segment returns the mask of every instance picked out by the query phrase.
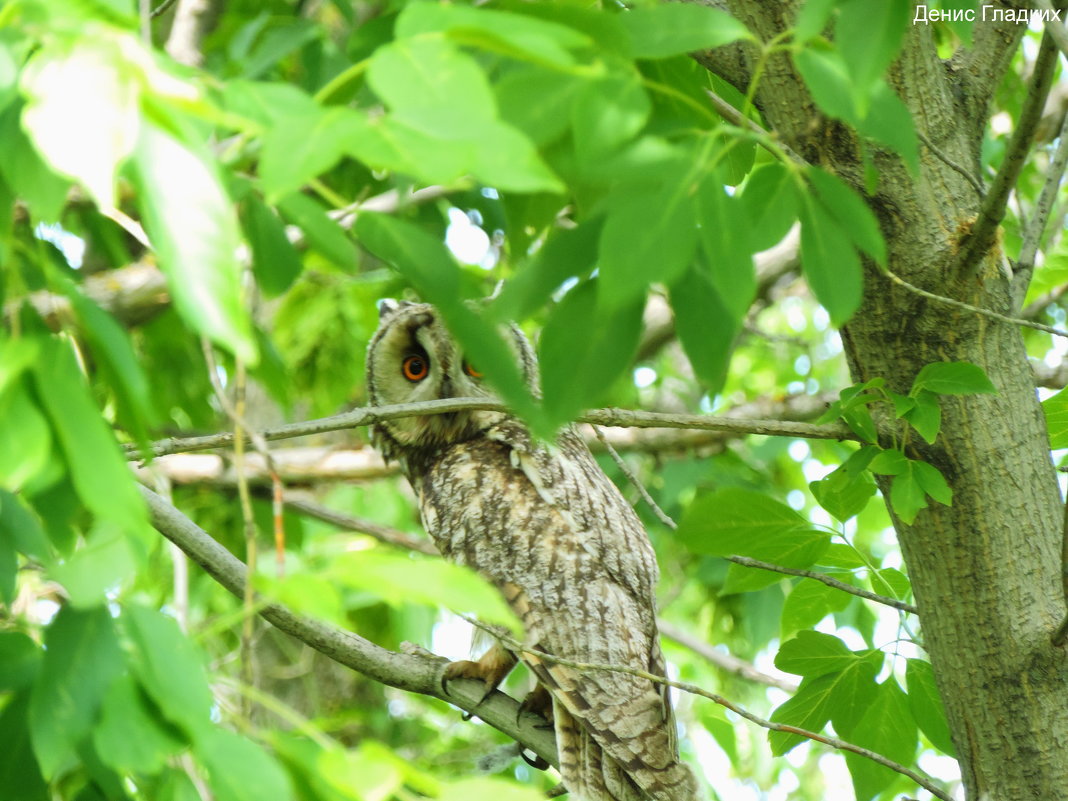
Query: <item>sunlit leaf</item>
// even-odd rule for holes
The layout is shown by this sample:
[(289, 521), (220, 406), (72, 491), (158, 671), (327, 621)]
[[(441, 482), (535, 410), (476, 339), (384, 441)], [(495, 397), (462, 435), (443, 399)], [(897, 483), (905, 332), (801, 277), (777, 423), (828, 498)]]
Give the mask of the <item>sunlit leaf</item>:
[[(102, 26), (95, 26), (76, 40), (62, 40), (35, 53), (23, 72), (22, 87), (28, 101), (23, 113), (23, 126), (39, 151), (56, 170), (78, 180), (100, 206), (115, 206), (115, 179), (117, 168), (135, 151), (141, 122), (139, 105), (140, 85), (123, 55), (118, 37)], [(77, 125), (77, 136), (71, 136), (72, 125)]]
[[(908, 700), (894, 678), (890, 677), (880, 685), (871, 705), (861, 720), (851, 738), (854, 743), (880, 754), (900, 764), (910, 764), (914, 756), (917, 745), (917, 731)], [(853, 779), (854, 787), (858, 801), (869, 801), (891, 785), (900, 776), (896, 772), (871, 760), (852, 753), (846, 753), (846, 761)]]
[(977, 394), (996, 394), (997, 390), (982, 368), (969, 362), (960, 361), (956, 362), (936, 362), (925, 365), (914, 379), (911, 392), (914, 394), (923, 389), (939, 394), (952, 395)]
[(827, 310), (834, 325), (840, 325), (847, 321), (861, 304), (863, 284), (861, 266), (849, 234), (828, 212), (823, 205), (812, 198), (806, 196), (801, 207), (801, 246), (802, 266), (805, 276), (817, 299)]
[(237, 259), (237, 249), (240, 242), (236, 213), (209, 161), (163, 128), (147, 121), (142, 127), (140, 140), (134, 158), (139, 202), (146, 230), (157, 252), (161, 268), (167, 276), (169, 289), (180, 314), (190, 326), (250, 364), (256, 363), (257, 354), (247, 313), (241, 304), (240, 269)]
[(293, 789), (288, 776), (275, 759), (260, 746), (235, 733), (214, 725), (201, 732), (195, 744), (195, 753), (207, 770), (208, 783), (217, 801), (262, 801), (269, 798), (275, 801), (290, 801), (294, 798)]
[(417, 603), (446, 607), (457, 612), (470, 614), (488, 622), (501, 623), (519, 632), (521, 628), (515, 615), (508, 607), (500, 594), (483, 579), (467, 568), (437, 559), (416, 558), (375, 549), (346, 553), (334, 559), (330, 570), (336, 580), (394, 605)]
[(183, 747), (184, 743), (175, 730), (160, 718), (133, 678), (127, 673), (114, 682), (104, 698), (100, 722), (93, 730), (93, 744), (103, 763), (115, 770), (155, 775), (167, 764), (167, 760)]
[(713, 49), (741, 39), (753, 38), (743, 23), (721, 10), (707, 6), (676, 3), (666, 3), (630, 9), (620, 17), (631, 38), (632, 54), (638, 58), (662, 58), (696, 51)]

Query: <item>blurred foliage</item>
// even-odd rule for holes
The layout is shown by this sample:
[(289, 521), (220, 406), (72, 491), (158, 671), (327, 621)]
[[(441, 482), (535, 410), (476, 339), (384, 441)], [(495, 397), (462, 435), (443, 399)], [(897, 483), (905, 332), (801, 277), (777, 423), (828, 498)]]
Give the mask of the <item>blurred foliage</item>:
[[(741, 22), (706, 6), (576, 3), (228, 0), (193, 69), (164, 54), (175, 11), (153, 16), (142, 37), (135, 0), (7, 0), (0, 5), (0, 291), (5, 320), (0, 349), (0, 777), (5, 799), (326, 800), (535, 800), (554, 783), (510, 754), (486, 777), (477, 767), (506, 744), (503, 736), (439, 703), (379, 686), (264, 628), (256, 633), (252, 686), (239, 668), (243, 606), (195, 569), (185, 578), (180, 559), (151, 528), (119, 445), (226, 428), (200, 342), (215, 348), (218, 375), (230, 388), (242, 362), (253, 378), (249, 417), (259, 424), (321, 416), (364, 403), (364, 352), (383, 296), (421, 297), (435, 302), (489, 381), (543, 435), (595, 405), (692, 412), (842, 390), (829, 412), (871, 441), (870, 403), (889, 403), (917, 437), (938, 436), (938, 394), (989, 391), (971, 365), (933, 365), (904, 397), (873, 383), (849, 388), (837, 332), (862, 299), (861, 259), (885, 262), (885, 243), (864, 199), (831, 174), (791, 162), (774, 136), (743, 131), (720, 118), (706, 100), (712, 90), (760, 122), (746, 98), (685, 54), (753, 37)], [(951, 496), (937, 471), (892, 449), (754, 436), (741, 443), (653, 444), (627, 455), (629, 466), (681, 528), (676, 535), (648, 510), (615, 462), (598, 458), (639, 510), (660, 557), (664, 619), (799, 687), (792, 694), (738, 677), (668, 639), (664, 647), (677, 674), (786, 724), (834, 732), (903, 762), (953, 749), (915, 621), (816, 582), (728, 563), (731, 553), (825, 574), (906, 602), (911, 588), (871, 473), (893, 477), (891, 504), (903, 519)], [(438, 606), (509, 619), (483, 585), (430, 558), (413, 559), (362, 536), (286, 512), (283, 578), (262, 558), (256, 586), (299, 611), (349, 628), (391, 649), (405, 640), (455, 649), (456, 618)], [(912, 119), (883, 76), (906, 34), (911, 4), (894, 0), (809, 0), (791, 36), (764, 47), (789, 51), (821, 110), (858, 130), (868, 159), (877, 147), (918, 170)], [(714, 796), (825, 798), (850, 782), (862, 801), (911, 789), (902, 777), (863, 759), (827, 757), (790, 736), (772, 736), (699, 699), (679, 697), (682, 749)], [(400, 478), (311, 487), (320, 503), (418, 536), (413, 498)], [(243, 522), (232, 483), (174, 485), (175, 504), (234, 552), (244, 552)], [(760, 286), (752, 259), (799, 223), (804, 284)], [(531, 397), (496, 332), (505, 319), (541, 335), (542, 400)], [(642, 310), (670, 306), (676, 336), (651, 348), (642, 343)], [(1062, 238), (1035, 275), (1034, 296), (1063, 283), (1068, 260)], [(133, 266), (162, 270), (166, 285), (122, 306)], [(1000, 116), (1018, 115), (1023, 57), (1019, 55), (996, 100)], [(1004, 150), (1005, 126), (987, 132), (984, 171), (996, 168)], [(971, 39), (967, 24), (933, 28), (942, 51)], [(1029, 167), (1020, 183), (1021, 207), (1033, 204), (1043, 176)], [(254, 515), (267, 549), (271, 504), (256, 496)], [(1049, 405), (1057, 444), (1066, 442), (1064, 400)], [(316, 440), (321, 447), (363, 446), (363, 431)], [(1050, 338), (1028, 331), (1030, 353), (1045, 356)], [(505, 688), (521, 696), (529, 680), (519, 672)], [(1019, 243), (1018, 223), (1009, 212), (1007, 244)]]

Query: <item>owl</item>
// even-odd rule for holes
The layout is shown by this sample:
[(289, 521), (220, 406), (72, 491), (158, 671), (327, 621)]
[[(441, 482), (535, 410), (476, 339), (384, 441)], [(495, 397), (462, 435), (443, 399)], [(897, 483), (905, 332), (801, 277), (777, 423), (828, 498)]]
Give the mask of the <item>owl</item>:
[[(537, 441), (519, 419), (501, 411), (465, 411), (383, 421), (372, 428), (372, 439), (385, 458), (400, 463), (418, 498), (423, 524), (445, 558), (475, 569), (496, 586), (525, 627), (525, 643), (540, 651), (574, 661), (628, 666), (664, 676), (665, 668), (656, 626), (654, 590), (659, 576), (654, 553), (639, 519), (573, 429), (564, 429), (553, 444)], [(697, 796), (694, 777), (678, 758), (675, 721), (666, 687), (632, 675), (598, 670), (579, 671), (524, 652), (515, 655), (497, 644), (476, 662), (452, 662), (443, 679), (478, 678), (494, 689), (521, 659), (540, 684), (524, 704), (543, 712), (555, 728), (563, 782), (572, 797), (584, 801), (690, 801)], [(374, 406), (457, 397), (496, 397), (446, 329), (437, 308), (427, 304), (381, 301), (379, 327), (369, 344), (366, 385)], [(505, 331), (530, 388), (538, 385), (534, 349), (514, 325)]]

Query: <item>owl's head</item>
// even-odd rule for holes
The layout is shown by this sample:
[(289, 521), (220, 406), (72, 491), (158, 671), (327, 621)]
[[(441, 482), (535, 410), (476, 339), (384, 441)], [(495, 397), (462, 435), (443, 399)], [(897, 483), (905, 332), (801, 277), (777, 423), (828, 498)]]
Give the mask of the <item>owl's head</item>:
[[(462, 397), (498, 398), (477, 368), (466, 359), (459, 345), (448, 332), (438, 310), (433, 305), (383, 299), (379, 304), (380, 325), (370, 341), (366, 363), (369, 399), (373, 405), (386, 405)], [(373, 439), (386, 458), (399, 458), (407, 448), (435, 447), (472, 438), (507, 415), (499, 412), (463, 411), (452, 413), (401, 418), (380, 423), (372, 428)], [(535, 356), (528, 341), (517, 327), (511, 325), (506, 332), (529, 386), (537, 383)]]

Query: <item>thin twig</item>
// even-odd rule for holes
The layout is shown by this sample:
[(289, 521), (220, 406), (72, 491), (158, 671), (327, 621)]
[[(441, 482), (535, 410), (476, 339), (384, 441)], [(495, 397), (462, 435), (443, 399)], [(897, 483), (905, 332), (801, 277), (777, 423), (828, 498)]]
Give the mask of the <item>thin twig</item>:
[(850, 585), (823, 573), (801, 569), (786, 567), (743, 556), (733, 555), (727, 555), (725, 559), (745, 567), (756, 568), (793, 576), (813, 579), (826, 585), (871, 601), (879, 603), (912, 614), (918, 614), (918, 609), (914, 605)]
[(766, 130), (712, 90), (706, 89), (705, 92), (717, 113), (734, 125), (759, 135), (761, 145), (769, 152), (778, 157), (784, 154), (799, 165), (807, 165), (806, 160), (788, 146)]
[(764, 673), (752, 664), (729, 653), (720, 651), (661, 618), (657, 618), (657, 625), (661, 634), (699, 655), (717, 667), (747, 680), (777, 688), (789, 693), (797, 692), (798, 685), (794, 682)]
[[(1045, 20), (1044, 30), (1049, 33), (1063, 54), (1068, 58), (1068, 31), (1062, 23), (1057, 20), (1051, 19), (1047, 16)], [(1036, 7), (1051, 13), (1055, 10), (1050, 0), (1034, 0)]]
[(918, 138), (931, 152), (935, 156), (945, 164), (965, 178), (975, 190), (980, 201), (984, 198), (986, 191), (980, 180), (971, 172), (951, 159), (942, 151), (921, 131), (917, 128), (916, 133)]
[(151, 12), (150, 17), (154, 19), (167, 12), (178, 0), (165, 0)]
[(1013, 290), (1018, 299), (1017, 306), (1022, 305), (1035, 265), (1035, 260), (1040, 241), (1059, 190), (1068, 160), (1068, 115), (1066, 115), (1058, 135), (1059, 144), (1050, 162), (1044, 184), (1036, 204), (1033, 215), (1024, 230), (1020, 251), (1013, 279)]
[[(588, 411), (577, 421), (610, 427), (688, 429), (802, 438), (859, 441), (860, 437), (841, 424), (817, 424), (765, 419), (753, 419), (693, 414), (673, 414), (611, 408)], [(258, 432), (245, 431), (247, 437), (260, 437), (265, 442), (355, 428), (398, 418), (464, 411), (509, 411), (503, 403), (482, 398), (450, 398), (423, 402), (358, 408), (338, 415), (283, 425)], [(223, 432), (210, 435), (182, 438), (167, 438), (151, 443), (146, 451), (154, 456), (227, 447), (233, 445), (233, 432)], [(134, 444), (128, 444), (123, 447), (127, 458), (133, 461), (142, 458), (144, 452)]]
[(346, 530), (358, 532), (372, 537), (382, 543), (430, 555), (441, 555), (430, 540), (409, 535), (404, 532), (367, 520), (342, 513), (316, 503), (295, 497), (287, 492), (283, 497), (284, 504), (292, 510)]
[(1045, 332), (1057, 337), (1068, 337), (1068, 332), (1029, 320), (1007, 316), (993, 311), (944, 296), (929, 292), (905, 280), (887, 268), (883, 268), (883, 274), (896, 284), (922, 297), (950, 306), (975, 313), (1008, 324), (1022, 326)]
[(994, 243), (998, 228), (1005, 214), (1009, 196), (1025, 163), (1051, 84), (1058, 57), (1058, 50), (1050, 34), (1045, 32), (1035, 63), (1030, 86), (1022, 107), (1016, 127), (1009, 142), (1001, 167), (984, 199), (977, 218), (963, 242), (957, 257), (955, 274), (975, 274), (983, 258)]
[(952, 801), (952, 797), (937, 787), (930, 778), (873, 751), (837, 738), (764, 719), (729, 700), (724, 697), (693, 684), (674, 680), (640, 669), (626, 666), (584, 662), (563, 658), (528, 646), (492, 627), (468, 616), (463, 616), (468, 622), (493, 636), (510, 650), (525, 653), (538, 659), (582, 671), (600, 671), (620, 673), (633, 676), (703, 697), (768, 730), (792, 734), (816, 741), (837, 749), (853, 753), (873, 761), (907, 777), (942, 801)]
[(645, 502), (663, 524), (673, 531), (677, 530), (677, 524), (657, 503), (648, 492), (644, 485), (630, 469), (620, 455), (607, 439), (598, 426), (592, 426), (595, 435), (605, 448), (613, 460), (628, 480), (637, 490)]

